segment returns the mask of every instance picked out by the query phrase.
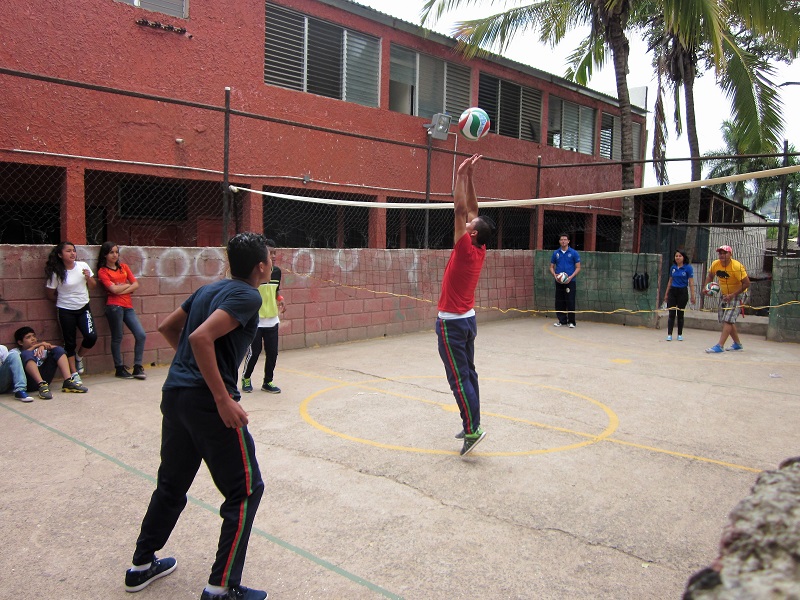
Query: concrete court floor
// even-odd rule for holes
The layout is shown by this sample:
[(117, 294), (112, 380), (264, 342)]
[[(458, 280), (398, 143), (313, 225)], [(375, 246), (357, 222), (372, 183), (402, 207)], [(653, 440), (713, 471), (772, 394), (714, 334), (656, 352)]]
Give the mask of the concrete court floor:
[[(704, 348), (716, 342), (717, 332), (686, 330), (686, 342), (664, 342), (664, 331), (585, 322), (572, 329), (552, 327), (553, 319), (529, 317), (479, 325), (476, 362), (482, 382), (483, 424), (489, 436), (469, 458), (458, 457), (460, 421), (440, 363), (433, 331), (328, 347), (282, 352), (275, 381), (284, 391), (278, 396), (257, 391), (243, 397), (267, 487), (251, 539), (243, 584), (270, 590), (270, 599), (622, 599), (679, 598), (690, 574), (713, 561), (728, 512), (748, 493), (758, 473), (797, 453), (797, 424), (800, 420), (799, 347), (744, 335), (745, 352), (705, 355)], [(155, 367), (146, 382), (116, 380), (109, 374), (87, 375), (88, 395), (55, 393), (55, 400), (21, 404), (8, 395), (0, 397), (1, 466), (4, 482), (0, 505), (0, 598), (180, 600), (199, 597), (215, 553), (221, 497), (202, 466), (181, 519), (162, 554), (177, 556), (178, 570), (135, 595), (124, 593), (123, 579), (159, 464), (159, 397), (167, 367)]]

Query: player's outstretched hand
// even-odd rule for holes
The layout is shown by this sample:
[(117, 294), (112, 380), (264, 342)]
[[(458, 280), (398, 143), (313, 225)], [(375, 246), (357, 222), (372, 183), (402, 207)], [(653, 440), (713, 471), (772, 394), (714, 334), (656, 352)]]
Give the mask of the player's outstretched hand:
[(226, 426), (230, 428), (240, 428), (248, 424), (248, 413), (242, 408), (240, 404), (228, 396), (225, 400), (217, 402), (217, 408), (220, 416)]
[(482, 155), (474, 154), (469, 158), (465, 159), (461, 164), (458, 169), (459, 174), (471, 175), (473, 171), (475, 163), (482, 158)]

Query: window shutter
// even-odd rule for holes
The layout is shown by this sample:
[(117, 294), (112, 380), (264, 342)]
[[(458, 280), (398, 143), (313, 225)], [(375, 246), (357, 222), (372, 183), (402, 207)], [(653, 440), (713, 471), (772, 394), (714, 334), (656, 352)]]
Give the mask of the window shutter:
[(641, 124), (634, 122), (632, 124), (633, 150), (633, 160), (639, 160), (643, 158), (641, 152)]
[(579, 106), (579, 128), (578, 151), (583, 154), (594, 155), (595, 122), (595, 109), (584, 106)]
[(380, 60), (380, 46), (378, 40), (365, 35), (350, 31), (345, 31), (346, 49), (345, 74), (345, 87), (344, 100), (354, 102), (365, 106), (378, 107), (379, 103), (379, 96), (378, 79)]
[(479, 77), (479, 87), (478, 106), (487, 112), (491, 123), (490, 131), (497, 133), (497, 127), (499, 103), (498, 93), (499, 89), (499, 79), (492, 76), (481, 73)]
[(183, 18), (188, 18), (188, 8), (186, 0), (141, 0), (139, 6), (144, 9), (169, 15), (174, 17)]
[(445, 65), (443, 61), (424, 54), (418, 54), (418, 116), (428, 118), (444, 110), (444, 93)]
[(272, 4), (266, 4), (266, 26), (264, 81), (269, 84), (302, 91), (304, 87), (304, 60), (305, 16)]
[(561, 148), (566, 150), (577, 151), (579, 143), (580, 113), (578, 104), (562, 101), (562, 129)]
[(602, 112), (601, 119), (600, 144), (600, 156), (610, 160), (612, 156), (613, 135), (614, 123), (614, 116)]
[(342, 95), (343, 31), (340, 27), (314, 19), (308, 19), (307, 69), (307, 91), (314, 94), (341, 99)]
[(520, 128), (520, 138), (528, 141), (541, 142), (541, 114), (542, 92), (539, 90), (523, 87), (521, 97)]
[(447, 62), (446, 67), (445, 96), (445, 111), (458, 120), (463, 111), (470, 107), (471, 95), (471, 72), (469, 68)]
[(390, 50), (390, 80), (412, 86), (416, 86), (416, 53), (392, 44)]
[(501, 135), (518, 139), (520, 134), (521, 89), (518, 85), (502, 80), (500, 82), (500, 94), (498, 128), (498, 133)]

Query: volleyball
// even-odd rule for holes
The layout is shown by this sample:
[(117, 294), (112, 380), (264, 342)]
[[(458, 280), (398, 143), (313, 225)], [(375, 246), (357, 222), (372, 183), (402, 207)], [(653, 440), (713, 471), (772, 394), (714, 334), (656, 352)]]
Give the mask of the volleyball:
[(566, 283), (567, 280), (569, 276), (564, 272), (562, 272), (557, 274), (557, 279), (559, 283)]
[(468, 139), (474, 141), (483, 137), (489, 132), (490, 126), (490, 122), (488, 114), (482, 108), (472, 107), (465, 110), (460, 117), (458, 124), (458, 129), (463, 136)]
[(720, 287), (718, 283), (714, 282), (709, 282), (711, 283), (706, 284), (705, 289), (706, 294), (711, 296), (715, 296), (720, 292)]

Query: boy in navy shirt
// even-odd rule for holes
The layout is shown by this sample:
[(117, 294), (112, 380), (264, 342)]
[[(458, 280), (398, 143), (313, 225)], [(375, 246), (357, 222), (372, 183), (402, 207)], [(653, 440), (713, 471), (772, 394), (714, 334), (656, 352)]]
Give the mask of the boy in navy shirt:
[(166, 543), (187, 501), (186, 495), (203, 460), (206, 464), (216, 485), (225, 498), (219, 512), (223, 520), (215, 562), (200, 600), (264, 600), (268, 593), (243, 587), (240, 582), (251, 529), (264, 487), (255, 454), (254, 442), (247, 428), (248, 415), (239, 404), (240, 395), (237, 388), (238, 368), (256, 332), (261, 298), (257, 290), (259, 285), (268, 281), (272, 268), (264, 236), (253, 233), (240, 233), (231, 239), (227, 249), (232, 279), (223, 280), (201, 287), (163, 321), (159, 330), (176, 352), (162, 391), (162, 428), (161, 461), (155, 490), (144, 518), (130, 569), (126, 572), (125, 589), (129, 592), (137, 592), (156, 580), (173, 572), (177, 565), (174, 558), (157, 559), (155, 555)]

